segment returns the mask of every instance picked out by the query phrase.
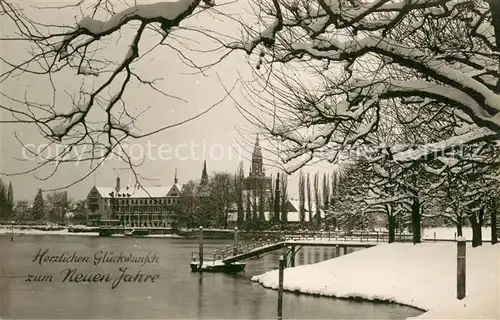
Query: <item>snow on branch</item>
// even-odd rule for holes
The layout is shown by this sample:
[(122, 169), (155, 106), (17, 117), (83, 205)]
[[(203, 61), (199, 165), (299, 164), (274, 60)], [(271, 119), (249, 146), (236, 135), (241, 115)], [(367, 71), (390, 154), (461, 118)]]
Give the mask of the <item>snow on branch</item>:
[(495, 138), (498, 134), (487, 128), (474, 128), (470, 132), (455, 136), (439, 142), (415, 147), (407, 150), (394, 153), (393, 160), (400, 162), (410, 162), (427, 160), (436, 158), (446, 164), (450, 164), (447, 159), (439, 156), (453, 149), (453, 148), (486, 140)]
[[(61, 42), (54, 48), (61, 53), (61, 58), (67, 57), (68, 47), (72, 41), (82, 35), (87, 35), (96, 40), (104, 36), (109, 35), (116, 31), (129, 22), (135, 20), (141, 21), (148, 24), (155, 22), (161, 23), (162, 28), (167, 34), (172, 27), (176, 26), (184, 19), (193, 12), (195, 8), (199, 5), (200, 0), (179, 0), (175, 2), (169, 2), (163, 1), (151, 4), (142, 4), (129, 7), (114, 15), (109, 19), (105, 21), (94, 19), (88, 16), (81, 19), (77, 24), (75, 30), (66, 34)], [(87, 41), (85, 45), (89, 45)]]

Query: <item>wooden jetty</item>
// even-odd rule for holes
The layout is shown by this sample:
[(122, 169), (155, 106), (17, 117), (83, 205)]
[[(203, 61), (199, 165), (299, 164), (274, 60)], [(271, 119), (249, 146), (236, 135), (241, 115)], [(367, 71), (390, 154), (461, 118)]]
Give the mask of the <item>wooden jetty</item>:
[(295, 267), (295, 255), (302, 247), (309, 246), (336, 247), (336, 256), (340, 256), (340, 249), (343, 249), (343, 254), (347, 254), (349, 248), (367, 248), (372, 247), (387, 241), (385, 237), (381, 236), (377, 233), (368, 233), (339, 237), (339, 234), (325, 233), (307, 233), (300, 235), (283, 235), (243, 242), (238, 242), (238, 228), (234, 229), (234, 244), (214, 251), (211, 255), (203, 252), (203, 227), (199, 228), (199, 252), (192, 252), (190, 267), (193, 272), (239, 272), (244, 270), (245, 264), (240, 262), (243, 260), (257, 258), (270, 252), (284, 248), (288, 249), (285, 256), (291, 267)]
[(193, 260), (190, 264), (191, 270), (193, 272), (211, 272), (234, 273), (238, 273), (243, 271), (246, 265), (245, 263), (238, 262), (226, 264), (219, 260), (215, 261), (207, 261), (202, 264), (201, 268), (197, 260)]

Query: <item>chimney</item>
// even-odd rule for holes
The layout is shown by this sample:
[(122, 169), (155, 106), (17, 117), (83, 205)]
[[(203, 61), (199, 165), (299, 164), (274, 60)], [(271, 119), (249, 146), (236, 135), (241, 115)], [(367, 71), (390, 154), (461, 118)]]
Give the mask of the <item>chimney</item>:
[(117, 192), (120, 190), (120, 177), (118, 176), (116, 180), (116, 186), (115, 188)]

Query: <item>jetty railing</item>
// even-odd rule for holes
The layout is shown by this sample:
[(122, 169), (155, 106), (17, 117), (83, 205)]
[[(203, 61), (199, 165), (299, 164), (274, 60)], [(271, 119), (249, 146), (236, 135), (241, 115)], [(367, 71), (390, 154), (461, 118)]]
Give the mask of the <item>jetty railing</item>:
[[(210, 253), (203, 253), (203, 262), (216, 264), (214, 263), (218, 260), (220, 259), (216, 259), (214, 254)], [(200, 256), (199, 252), (191, 252), (191, 262), (199, 262), (200, 258)]]
[[(389, 238), (389, 232), (352, 232), (330, 231), (319, 231), (311, 232), (305, 231), (305, 232), (290, 234), (270, 234), (257, 239), (254, 238), (249, 241), (244, 242), (240, 242), (234, 245), (228, 245), (225, 247), (214, 251), (209, 258), (209, 260), (221, 260), (238, 255), (248, 253), (255, 249), (278, 244), (286, 241), (301, 240), (336, 241), (355, 242), (388, 242)], [(395, 241), (404, 242), (412, 241), (412, 234), (395, 234)]]
[(256, 239), (255, 238), (245, 242), (240, 242), (235, 245), (228, 245), (224, 248), (220, 249), (214, 251), (213, 256), (218, 260), (222, 260), (226, 258), (241, 254), (248, 253), (254, 249), (272, 245), (280, 243), (286, 240), (286, 238), (282, 236), (277, 237), (275, 236), (269, 236), (267, 237), (263, 237)]

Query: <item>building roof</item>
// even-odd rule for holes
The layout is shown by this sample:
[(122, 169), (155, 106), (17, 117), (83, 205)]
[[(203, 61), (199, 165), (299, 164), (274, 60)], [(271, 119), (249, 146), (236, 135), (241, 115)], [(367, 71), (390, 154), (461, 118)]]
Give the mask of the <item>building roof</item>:
[[(160, 198), (168, 196), (173, 192), (177, 193), (178, 196), (181, 191), (181, 185), (175, 184), (171, 186), (150, 186), (138, 187), (134, 188), (126, 187), (120, 189), (117, 194), (124, 195), (123, 198)], [(100, 195), (104, 198), (111, 198), (110, 193), (115, 193), (115, 187), (104, 187), (94, 186)], [(122, 198), (119, 195), (118, 198)]]
[[(291, 212), (296, 212), (298, 215), (300, 205), (300, 201), (299, 200), (291, 199), (293, 200), (288, 200), (288, 211)], [(311, 211), (312, 209), (313, 217), (316, 213), (316, 205), (315, 201), (312, 201), (311, 206)], [(307, 199), (304, 203), (304, 212), (308, 212), (309, 205), (308, 207), (308, 202)], [(320, 213), (322, 218), (324, 218), (324, 213), (323, 209), (320, 208)]]

